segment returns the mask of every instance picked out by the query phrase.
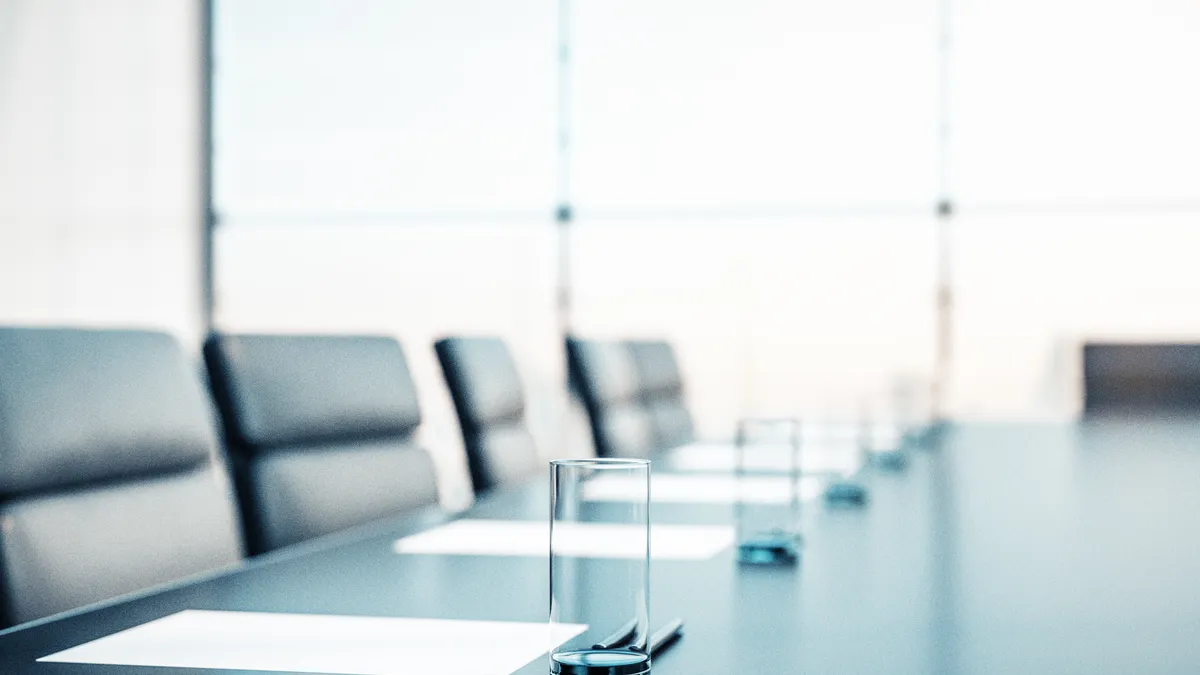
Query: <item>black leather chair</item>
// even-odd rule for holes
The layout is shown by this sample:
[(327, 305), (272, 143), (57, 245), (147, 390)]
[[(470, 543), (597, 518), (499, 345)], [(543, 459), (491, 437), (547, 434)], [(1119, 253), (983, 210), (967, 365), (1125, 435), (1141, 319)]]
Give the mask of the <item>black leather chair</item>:
[(250, 550), (257, 554), (437, 502), (436, 475), (430, 456), (413, 441), (420, 419), (417, 395), (401, 346), (392, 338), (367, 336), (212, 335), (203, 347), (215, 398), (222, 415)]
[(632, 354), (625, 343), (567, 338), (568, 370), (571, 385), (583, 401), (588, 414), (597, 455), (604, 457), (622, 457), (645, 458), (651, 455), (657, 446), (652, 417), (639, 399), (638, 376)]
[(1091, 343), (1084, 346), (1083, 355), (1084, 385), (1084, 411), (1086, 416), (1132, 413), (1161, 413), (1194, 415), (1200, 412), (1200, 344), (1176, 343)]
[(473, 486), (476, 492), (482, 492), (498, 485), (519, 483), (536, 475), (543, 469), (534, 440), (525, 423), (525, 399), (519, 375), (508, 348), (501, 339), (453, 337), (436, 341), (435, 349), (456, 409), (462, 432)]
[(632, 341), (627, 343), (635, 364), (638, 377), (639, 399), (648, 411), (653, 423), (657, 445), (661, 448), (677, 447), (694, 441), (693, 421), (683, 399), (683, 383), (681, 373), (672, 347), (666, 341)]
[(0, 327), (0, 616), (0, 624), (19, 623), (235, 563), (242, 559), (241, 537), (232, 489), (218, 455), (211, 411), (198, 376), (170, 335), (152, 332)]

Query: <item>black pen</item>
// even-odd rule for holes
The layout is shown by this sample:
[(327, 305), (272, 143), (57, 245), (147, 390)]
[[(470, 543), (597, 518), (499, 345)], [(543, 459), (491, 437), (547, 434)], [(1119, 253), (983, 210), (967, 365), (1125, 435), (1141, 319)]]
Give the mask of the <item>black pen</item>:
[(623, 626), (614, 633), (593, 645), (593, 649), (603, 650), (604, 649), (611, 649), (622, 645), (632, 639), (638, 623), (637, 619), (635, 618)]
[(671, 644), (682, 635), (683, 621), (681, 618), (674, 618), (662, 627), (652, 635), (649, 641), (648, 650), (652, 656), (658, 652)]
[[(674, 642), (682, 634), (683, 620), (676, 617), (664, 625), (649, 638), (648, 645), (648, 650), (651, 655)], [(632, 639), (637, 626), (637, 620), (633, 619), (611, 635), (593, 645), (593, 649), (603, 650), (620, 647)]]

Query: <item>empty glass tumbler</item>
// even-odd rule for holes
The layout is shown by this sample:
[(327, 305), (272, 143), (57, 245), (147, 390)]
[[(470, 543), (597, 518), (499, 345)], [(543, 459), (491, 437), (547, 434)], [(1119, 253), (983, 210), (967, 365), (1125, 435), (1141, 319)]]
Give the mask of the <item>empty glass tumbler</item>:
[[(750, 564), (793, 564), (798, 560), (801, 542), (800, 525), (801, 436), (799, 420), (785, 419), (745, 419), (739, 422), (736, 440), (737, 494), (736, 510), (738, 549), (738, 561)], [(771, 484), (762, 484), (762, 478), (751, 475), (749, 470), (750, 458), (769, 454), (783, 458), (787, 469), (784, 475), (773, 478)]]
[[(588, 459), (551, 461), (550, 572), (550, 613), (551, 635), (562, 634), (569, 625), (587, 625), (587, 629), (573, 639), (553, 647), (550, 652), (550, 672), (559, 675), (638, 675), (650, 671), (650, 656), (648, 652), (649, 618), (649, 537), (650, 461), (637, 459)], [(590, 502), (586, 500), (589, 483), (607, 481), (606, 492), (618, 489), (624, 498), (618, 501)]]
[(898, 412), (884, 405), (873, 405), (864, 404), (861, 408), (859, 423), (859, 448), (865, 462), (877, 466), (888, 469), (902, 469), (907, 465), (906, 436)]

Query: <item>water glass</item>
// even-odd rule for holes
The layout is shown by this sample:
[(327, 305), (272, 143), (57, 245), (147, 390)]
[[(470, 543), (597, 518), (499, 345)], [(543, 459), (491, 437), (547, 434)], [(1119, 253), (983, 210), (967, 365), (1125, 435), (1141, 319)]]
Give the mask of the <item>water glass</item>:
[(859, 443), (860, 451), (865, 461), (873, 465), (892, 470), (903, 469), (907, 463), (907, 455), (905, 451), (906, 439), (904, 428), (895, 411), (882, 410), (879, 406), (873, 407), (864, 404), (860, 417), (859, 426)]
[[(798, 561), (801, 542), (800, 523), (801, 437), (799, 420), (786, 418), (776, 419), (753, 418), (740, 420), (736, 438), (738, 498), (736, 504), (738, 559), (741, 563), (770, 565), (793, 564)], [(768, 453), (786, 457), (787, 470), (779, 493), (762, 493), (762, 486), (748, 480), (749, 457)]]
[[(650, 671), (650, 657), (647, 646), (649, 631), (649, 547), (650, 461), (641, 459), (579, 459), (551, 461), (550, 572), (550, 635), (560, 635), (569, 624), (583, 624), (589, 628), (576, 637), (550, 649), (550, 672), (559, 675), (639, 675)], [(616, 479), (629, 488), (624, 500), (599, 503), (583, 500), (588, 481)], [(608, 555), (602, 559), (580, 557), (580, 553), (602, 536)]]

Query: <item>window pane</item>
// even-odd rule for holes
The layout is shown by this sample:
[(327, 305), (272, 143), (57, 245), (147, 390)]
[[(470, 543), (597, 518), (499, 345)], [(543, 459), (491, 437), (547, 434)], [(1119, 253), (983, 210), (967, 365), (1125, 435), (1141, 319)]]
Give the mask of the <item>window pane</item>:
[(967, 205), (984, 203), (1097, 202), (1156, 200), (1200, 200), (1200, 78), (1195, 71), (1200, 59), (1200, 5), (1192, 0), (1004, 0), (955, 0), (954, 47), (955, 128), (953, 166), (957, 194)]
[(223, 0), (217, 3), (215, 89), (217, 206), (222, 213), (288, 215), (387, 213), (475, 213), (491, 209), (550, 214), (554, 196), (557, 14), (554, 0), (437, 0)]
[(714, 206), (915, 204), (927, 209), (936, 195), (937, 65), (936, 0), (850, 0), (844, 3), (809, 0), (608, 0), (572, 2), (573, 112), (573, 186), (582, 209), (693, 209)]
[(585, 221), (573, 236), (576, 324), (581, 334), (616, 337), (663, 336), (677, 344), (688, 386), (688, 395), (703, 436), (730, 437), (737, 416), (751, 414), (854, 414), (865, 396), (888, 396), (901, 379), (927, 385), (933, 368), (935, 321), (935, 234), (933, 218), (845, 218), (706, 223), (684, 222)]

